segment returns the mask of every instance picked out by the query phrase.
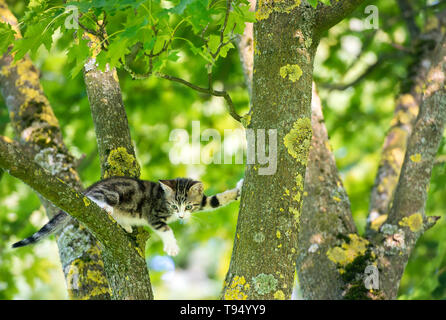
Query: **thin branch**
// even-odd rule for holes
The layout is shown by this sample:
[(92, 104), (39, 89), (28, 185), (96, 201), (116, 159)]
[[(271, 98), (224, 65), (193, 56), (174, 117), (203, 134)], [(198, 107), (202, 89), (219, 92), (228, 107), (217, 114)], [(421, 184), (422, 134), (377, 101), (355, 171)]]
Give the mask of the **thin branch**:
[(399, 51), (400, 52), (384, 54), (379, 57), (376, 62), (371, 65), (359, 76), (355, 79), (348, 83), (344, 84), (319, 83), (319, 87), (331, 90), (337, 90), (342, 91), (355, 86), (364, 80), (377, 69), (383, 64), (397, 58), (404, 56), (406, 54)]
[(320, 2), (317, 8), (316, 29), (318, 34), (320, 34), (338, 23), (348, 16), (360, 5), (366, 1), (364, 0), (331, 0), (331, 5), (325, 5)]
[[(210, 52), (211, 56), (215, 59), (218, 55), (222, 47), (223, 47), (231, 41), (224, 42), (224, 33), (226, 29), (229, 16), (230, 13), (232, 0), (227, 0), (225, 16), (224, 22), (222, 27), (220, 31), (220, 42), (218, 47), (217, 48), (215, 53)], [(235, 29), (236, 24), (234, 24), (232, 31)], [(207, 48), (207, 44), (206, 42), (206, 46)]]
[(236, 121), (241, 122), (242, 117), (236, 112), (235, 107), (231, 98), (229, 94), (225, 91), (214, 90), (214, 89), (210, 87), (208, 88), (204, 88), (191, 83), (183, 79), (176, 77), (160, 73), (156, 73), (155, 75), (160, 78), (175, 82), (182, 84), (199, 92), (219, 97), (223, 97), (227, 103), (229, 113)]
[[(201, 93), (224, 98), (227, 103), (228, 112), (236, 121), (241, 122), (242, 117), (236, 112), (235, 107), (231, 98), (229, 94), (224, 90), (222, 91), (213, 89), (212, 87), (205, 88), (201, 87), (181, 78), (165, 74), (158, 72), (153, 73), (151, 72), (143, 74), (138, 74), (133, 71), (127, 64), (120, 60), (123, 67), (129, 73), (133, 79), (138, 80), (146, 79), (153, 75), (159, 78), (165, 79), (170, 81), (179, 83), (197, 91)], [(209, 78), (209, 72), (208, 75)]]

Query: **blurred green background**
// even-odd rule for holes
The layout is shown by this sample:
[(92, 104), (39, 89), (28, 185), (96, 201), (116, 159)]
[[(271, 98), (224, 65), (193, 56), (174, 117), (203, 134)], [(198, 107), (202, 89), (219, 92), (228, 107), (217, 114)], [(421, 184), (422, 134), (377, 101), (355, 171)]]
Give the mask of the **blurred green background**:
[[(375, 5), (379, 8), (379, 26), (378, 30), (364, 28), (365, 6), (360, 7), (352, 16), (330, 30), (321, 41), (315, 64), (315, 78), (322, 99), (327, 126), (339, 169), (351, 201), (354, 217), (360, 231), (364, 231), (370, 195), (380, 157), (381, 148), (392, 117), (396, 99), (407, 76), (414, 57), (400, 49), (409, 45), (409, 37), (395, 1), (375, 1)], [(199, 94), (188, 88), (168, 81), (155, 78), (133, 81), (126, 72), (118, 72), (133, 140), (142, 169), (142, 179), (154, 180), (186, 176), (202, 179), (207, 195), (233, 187), (243, 175), (243, 164), (175, 165), (170, 161), (169, 154), (174, 144), (168, 137), (174, 129), (186, 129), (191, 135), (192, 121), (200, 121), (201, 131), (210, 128), (217, 129), (224, 137), (224, 130), (242, 127), (226, 113), (224, 99)], [(172, 259), (163, 253), (160, 241), (155, 237), (149, 240), (146, 253), (156, 299), (217, 299), (230, 261), (239, 203), (237, 202), (217, 211), (197, 214), (186, 224), (172, 224), (181, 249), (179, 256)], [(5, 173), (0, 182), (0, 299), (67, 299), (65, 284), (55, 242), (53, 237), (34, 246), (12, 251), (10, 245), (38, 230), (47, 220), (37, 197), (29, 187)], [(50, 52), (41, 47), (33, 61), (41, 71), (41, 82), (61, 125), (65, 143), (76, 157), (85, 156), (78, 170), (86, 187), (100, 178), (100, 170), (94, 130), (82, 75), (71, 78), (66, 53), (58, 49), (57, 42)], [(444, 216), (437, 225), (423, 236), (412, 255), (401, 284), (399, 294), (399, 299), (446, 299), (446, 223), (443, 212), (446, 206), (446, 175), (444, 162), (434, 167), (426, 210), (427, 214)], [(237, 51), (232, 48), (225, 59), (219, 59), (214, 76), (216, 86), (228, 90), (240, 115), (248, 111), (249, 100)], [(180, 60), (168, 66), (169, 73), (204, 86), (207, 80), (205, 62), (198, 56), (182, 51)], [(353, 87), (341, 91), (327, 89), (326, 84), (349, 83), (383, 56), (387, 57), (365, 79)], [(425, 29), (436, 10), (427, 7), (433, 1), (413, 1), (417, 14), (417, 23)], [(0, 133), (13, 137), (4, 101), (0, 98)], [(27, 1), (7, 1), (16, 16), (21, 17), (26, 9)], [(210, 154), (219, 147), (218, 143), (201, 142), (202, 152)], [(232, 148), (244, 148), (244, 141), (236, 137), (227, 140)], [(444, 138), (438, 154), (446, 154)], [(187, 30), (179, 36), (188, 38)], [(299, 298), (298, 288), (294, 297)]]

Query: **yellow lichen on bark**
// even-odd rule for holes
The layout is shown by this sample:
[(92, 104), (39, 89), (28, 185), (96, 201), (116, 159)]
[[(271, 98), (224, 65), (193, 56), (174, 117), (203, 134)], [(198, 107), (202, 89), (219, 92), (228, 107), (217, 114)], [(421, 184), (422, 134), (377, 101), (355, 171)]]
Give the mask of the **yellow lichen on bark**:
[(412, 232), (417, 232), (421, 230), (423, 226), (423, 218), (421, 213), (416, 213), (404, 218), (399, 222), (399, 226), (404, 226), (409, 228)]
[(350, 240), (348, 243), (344, 242), (341, 246), (337, 246), (329, 249), (327, 253), (328, 258), (333, 262), (343, 267), (354, 261), (357, 257), (365, 254), (369, 241), (355, 234), (349, 234), (348, 236)]
[(288, 77), (288, 78), (291, 82), (295, 82), (299, 80), (303, 73), (299, 65), (296, 64), (292, 65), (288, 64), (286, 65), (281, 67), (279, 72), (281, 77), (284, 78)]
[(379, 229), (387, 219), (388, 217), (387, 213), (379, 216), (371, 222), (370, 227), (371, 229), (375, 231), (379, 231)]
[(285, 295), (283, 291), (281, 290), (279, 290), (275, 292), (274, 295), (274, 299), (279, 300), (285, 300)]
[(104, 178), (115, 176), (125, 176), (138, 177), (140, 172), (140, 168), (138, 163), (135, 157), (127, 152), (126, 148), (122, 147), (119, 147), (111, 151), (107, 159), (107, 163), (108, 167), (104, 175)]
[(228, 287), (226, 282), (225, 285), (224, 300), (245, 300), (249, 297), (248, 296), (245, 292), (250, 289), (250, 285), (245, 280), (244, 276), (234, 276), (229, 286)]
[(410, 158), (411, 161), (417, 163), (421, 161), (422, 159), (422, 157), (420, 153), (416, 153), (418, 154), (411, 155)]
[[(74, 260), (73, 260), (67, 269), (66, 276), (68, 292), (71, 299), (75, 299), (88, 300), (98, 298), (103, 298), (106, 296), (111, 295), (111, 291), (108, 285), (108, 282), (104, 275), (103, 269), (104, 267), (103, 261), (94, 259), (88, 260), (79, 258)], [(99, 247), (95, 246), (86, 251), (84, 254), (90, 256), (100, 255)]]
[(16, 18), (8, 8), (7, 5), (4, 0), (0, 0), (0, 22), (8, 23), (16, 33), (14, 37), (19, 38), (20, 36), (20, 31), (17, 24), (17, 20)]
[(299, 162), (303, 165), (307, 164), (308, 153), (311, 142), (312, 135), (312, 131), (311, 120), (308, 118), (299, 118), (293, 125), (293, 127), (284, 138), (284, 144), (287, 149), (288, 153)]
[(290, 13), (293, 9), (297, 7), (301, 4), (301, 0), (259, 0), (258, 3), (257, 10), (255, 15), (257, 20), (263, 20), (269, 18), (270, 14), (274, 12), (285, 13)]

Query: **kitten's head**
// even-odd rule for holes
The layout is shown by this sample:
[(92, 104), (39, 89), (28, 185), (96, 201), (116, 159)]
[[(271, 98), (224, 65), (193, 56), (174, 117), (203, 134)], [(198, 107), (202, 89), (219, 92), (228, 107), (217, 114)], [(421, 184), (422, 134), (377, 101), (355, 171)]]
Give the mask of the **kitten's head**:
[(180, 219), (188, 219), (192, 213), (200, 208), (201, 202), (203, 195), (203, 186), (202, 182), (184, 178), (178, 178), (171, 180), (159, 180), (161, 186), (164, 191), (167, 207), (170, 213)]

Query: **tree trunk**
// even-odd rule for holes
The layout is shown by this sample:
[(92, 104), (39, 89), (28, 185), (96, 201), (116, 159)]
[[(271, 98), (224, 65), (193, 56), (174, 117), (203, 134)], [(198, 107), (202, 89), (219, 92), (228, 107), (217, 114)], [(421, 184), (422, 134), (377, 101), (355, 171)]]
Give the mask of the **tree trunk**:
[[(101, 164), (101, 178), (117, 176), (129, 176), (139, 178), (140, 172), (140, 167), (137, 161), (131, 139), (129, 127), (120, 89), (118, 77), (115, 69), (103, 71), (97, 69), (94, 65), (94, 58), (85, 67), (84, 74), (85, 82), (95, 128)], [(112, 287), (119, 289), (113, 291), (112, 299), (154, 299), (148, 270), (145, 258), (145, 246), (150, 234), (139, 226), (129, 237), (130, 242), (133, 247), (128, 250), (136, 250), (141, 253), (132, 261), (124, 259), (120, 253), (108, 250), (104, 251), (104, 257), (107, 274)]]
[[(64, 144), (59, 125), (48, 100), (44, 94), (39, 79), (39, 73), (28, 57), (22, 59), (13, 63), (13, 56), (7, 53), (0, 58), (0, 90), (5, 100), (17, 139), (31, 154), (35, 161), (45, 168), (50, 170), (56, 176), (78, 190), (83, 189), (76, 168), (76, 161)], [(73, 219), (61, 232), (56, 238), (69, 296), (73, 299), (108, 299), (110, 295), (108, 284), (106, 279), (100, 250), (96, 241), (90, 232)], [(0, 0), (1, 18), (13, 26), (18, 34), (17, 21), (9, 10), (3, 0)], [(59, 209), (44, 198), (40, 198), (50, 219)]]
[[(297, 9), (291, 2), (287, 11), (272, 4), (271, 11), (269, 4), (260, 5), (257, 9), (258, 22), (254, 24), (254, 69), (252, 95), (251, 121), (248, 128), (259, 134), (263, 128), (267, 134), (269, 129), (277, 133), (277, 150), (269, 149), (270, 156), (277, 156), (277, 171), (272, 174), (262, 175), (263, 168), (257, 164), (246, 166), (244, 184), (233, 252), (230, 266), (224, 286), (223, 297), (227, 299), (290, 299), (293, 287), (297, 252), (297, 242), (299, 218), (303, 192), (305, 172), (311, 138), (311, 103), (313, 60), (316, 44), (313, 40), (312, 23), (315, 11), (307, 5)], [(269, 141), (269, 146), (274, 147), (276, 141)]]

